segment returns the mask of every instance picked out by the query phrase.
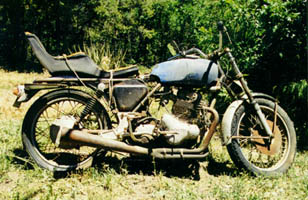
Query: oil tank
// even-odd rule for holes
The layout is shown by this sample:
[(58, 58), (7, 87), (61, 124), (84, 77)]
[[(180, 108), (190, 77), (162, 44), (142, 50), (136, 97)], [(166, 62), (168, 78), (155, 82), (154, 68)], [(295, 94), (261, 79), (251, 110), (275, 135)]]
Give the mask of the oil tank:
[(115, 85), (114, 84), (113, 92), (117, 106), (118, 110), (123, 112), (127, 112), (131, 111), (141, 102), (143, 98), (145, 98), (148, 92), (148, 90), (145, 84), (138, 80), (134, 79), (130, 80), (127, 80), (122, 82)]

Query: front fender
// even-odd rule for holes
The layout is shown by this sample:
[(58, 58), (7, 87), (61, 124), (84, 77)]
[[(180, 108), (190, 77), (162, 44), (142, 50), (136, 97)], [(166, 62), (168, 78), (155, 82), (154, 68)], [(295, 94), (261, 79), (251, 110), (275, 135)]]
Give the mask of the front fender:
[(223, 145), (227, 145), (231, 143), (231, 129), (233, 117), (238, 108), (241, 106), (244, 101), (245, 100), (236, 100), (229, 105), (224, 114), (223, 117), (221, 124), (222, 142)]
[[(247, 95), (243, 95), (240, 99), (233, 102), (229, 105), (224, 114), (223, 117), (221, 124), (222, 139), (222, 143), (223, 145), (227, 145), (231, 143), (231, 129), (233, 118), (234, 115), (238, 108), (248, 99)], [(271, 100), (275, 102), (277, 101), (276, 99), (266, 94), (260, 93), (254, 93), (251, 95), (255, 98), (261, 98)]]

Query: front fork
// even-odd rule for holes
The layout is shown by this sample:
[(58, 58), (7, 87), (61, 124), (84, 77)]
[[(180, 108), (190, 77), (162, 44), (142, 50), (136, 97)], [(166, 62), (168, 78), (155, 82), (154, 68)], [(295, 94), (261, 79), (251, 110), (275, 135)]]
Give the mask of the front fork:
[(234, 70), (236, 74), (236, 77), (240, 82), (245, 92), (248, 97), (250, 104), (252, 104), (263, 127), (267, 135), (268, 135), (271, 137), (273, 137), (273, 133), (267, 122), (265, 117), (261, 110), (261, 109), (259, 105), (255, 100), (252, 95), (251, 91), (250, 91), (246, 82), (244, 79), (243, 75), (240, 71), (236, 63), (234, 58), (231, 53), (229, 49), (225, 49), (226, 52), (230, 59)]

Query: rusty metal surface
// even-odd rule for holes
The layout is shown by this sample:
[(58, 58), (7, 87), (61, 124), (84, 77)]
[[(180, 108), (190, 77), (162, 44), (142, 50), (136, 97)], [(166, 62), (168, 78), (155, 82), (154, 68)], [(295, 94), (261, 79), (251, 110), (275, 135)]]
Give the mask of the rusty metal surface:
[(147, 155), (149, 154), (148, 149), (142, 147), (129, 145), (123, 142), (118, 141), (104, 138), (100, 136), (87, 133), (86, 131), (74, 130), (73, 130), (69, 133), (67, 133), (64, 139), (67, 140), (72, 140), (79, 143), (79, 144), (88, 146), (104, 148), (104, 149), (116, 151), (126, 152), (130, 153)]
[(85, 146), (98, 147), (108, 150), (124, 152), (148, 156), (152, 156), (156, 158), (167, 159), (203, 159), (208, 155), (207, 148), (212, 137), (215, 132), (219, 119), (218, 114), (216, 110), (212, 108), (207, 107), (203, 109), (210, 111), (213, 117), (213, 121), (210, 127), (208, 133), (204, 137), (201, 142), (198, 148), (194, 149), (178, 148), (162, 148), (150, 149), (138, 146), (130, 145), (123, 142), (111, 139), (104, 138), (98, 135), (89, 134), (86, 130), (72, 130), (68, 132), (63, 132), (61, 135), (61, 143), (65, 143), (70, 142), (75, 145)]
[[(275, 128), (273, 128), (273, 138), (269, 140), (267, 139), (264, 140), (264, 139), (257, 138), (253, 139), (252, 140), (256, 146), (259, 151), (267, 155), (274, 155), (278, 153), (279, 153), (282, 143), (282, 138), (281, 133), (278, 127), (276, 125)], [(261, 136), (259, 132), (256, 130), (252, 130), (253, 136)], [(273, 127), (273, 123), (272, 121), (268, 120), (267, 121), (269, 127)], [(270, 145), (269, 143), (270, 141)]]
[(212, 108), (208, 107), (207, 107), (203, 109), (205, 109), (210, 112), (212, 113), (214, 119), (210, 127), (208, 132), (203, 138), (198, 148), (194, 149), (174, 148), (161, 148), (153, 149), (152, 154), (153, 157), (169, 159), (170, 158), (204, 158), (206, 153), (207, 148), (211, 139), (215, 132), (217, 124), (218, 124), (219, 120), (219, 116), (216, 110)]

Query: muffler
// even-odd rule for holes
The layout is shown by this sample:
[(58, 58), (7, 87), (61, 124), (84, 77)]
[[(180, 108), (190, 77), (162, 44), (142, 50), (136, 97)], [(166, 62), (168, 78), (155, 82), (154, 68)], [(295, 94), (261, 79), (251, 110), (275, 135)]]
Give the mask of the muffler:
[(101, 136), (92, 134), (86, 132), (86, 130), (78, 130), (70, 129), (66, 127), (55, 125), (57, 124), (52, 124), (50, 128), (50, 137), (53, 142), (58, 146), (62, 148), (64, 148), (61, 146), (67, 146), (68, 143), (70, 143), (70, 146), (87, 146), (103, 148), (107, 150), (110, 150), (130, 153), (144, 155), (148, 155), (149, 153), (148, 149), (138, 146), (129, 145), (123, 142), (105, 138)]
[(50, 136), (53, 142), (56, 144), (56, 139), (60, 138), (59, 147), (64, 148), (70, 147), (72, 148), (80, 146), (86, 146), (102, 148), (107, 150), (123, 152), (130, 153), (138, 155), (151, 156), (155, 158), (164, 159), (202, 159), (207, 156), (207, 153), (203, 153), (195, 152), (191, 149), (175, 148), (166, 148), (150, 149), (138, 146), (130, 145), (123, 142), (105, 138), (101, 136), (88, 133), (84, 130), (77, 130), (64, 128), (53, 124), (50, 129)]
[(88, 133), (87, 130), (79, 130), (73, 129), (74, 124), (73, 121), (75, 120), (67, 119), (61, 119), (53, 123), (50, 128), (50, 137), (53, 142), (57, 146), (61, 148), (76, 148), (80, 146), (88, 146), (102, 148), (107, 150), (123, 152), (135, 154), (140, 155), (151, 156), (155, 158), (164, 159), (202, 159), (206, 157), (208, 153), (206, 150), (211, 139), (215, 131), (219, 118), (218, 114), (215, 110), (210, 108), (206, 108), (206, 110), (212, 113), (214, 117), (213, 121), (206, 136), (203, 138), (199, 147), (195, 149), (179, 148), (153, 148), (153, 149), (141, 147), (141, 146), (130, 145), (123, 142), (112, 139), (106, 138), (102, 136)]

